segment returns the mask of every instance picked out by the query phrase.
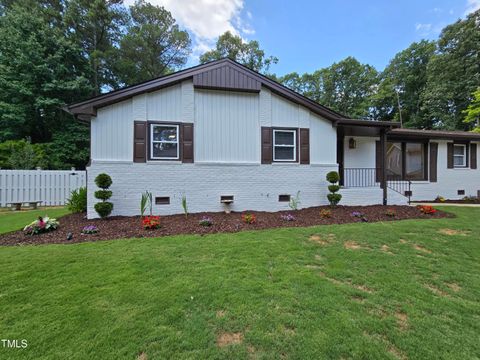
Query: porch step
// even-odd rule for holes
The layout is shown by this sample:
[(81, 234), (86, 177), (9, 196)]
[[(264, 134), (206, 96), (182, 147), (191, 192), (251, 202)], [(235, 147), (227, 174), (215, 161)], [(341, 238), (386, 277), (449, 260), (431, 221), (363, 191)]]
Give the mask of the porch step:
[[(354, 206), (358, 206), (373, 205), (382, 204), (383, 200), (383, 190), (378, 187), (364, 187), (360, 188), (343, 188), (339, 191), (342, 196), (341, 205)], [(387, 197), (388, 201), (388, 205), (408, 205), (408, 199), (400, 194), (390, 189), (388, 189)]]

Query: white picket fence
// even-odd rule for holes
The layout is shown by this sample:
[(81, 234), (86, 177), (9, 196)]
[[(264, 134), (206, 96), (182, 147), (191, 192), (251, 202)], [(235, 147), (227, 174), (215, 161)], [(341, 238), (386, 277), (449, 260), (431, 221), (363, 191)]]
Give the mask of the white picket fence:
[(6, 207), (8, 203), (35, 201), (42, 201), (41, 206), (51, 206), (64, 205), (69, 197), (72, 190), (86, 185), (86, 171), (72, 171), (40, 170), (0, 170), (0, 207)]

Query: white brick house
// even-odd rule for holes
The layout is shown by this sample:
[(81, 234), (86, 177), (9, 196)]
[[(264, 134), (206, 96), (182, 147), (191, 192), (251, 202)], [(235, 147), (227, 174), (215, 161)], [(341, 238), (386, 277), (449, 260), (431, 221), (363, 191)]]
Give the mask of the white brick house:
[[(221, 211), (228, 205), (232, 211), (255, 210), (275, 211), (288, 208), (288, 197), (300, 193), (301, 207), (307, 207), (327, 204), (327, 191), (326, 173), (333, 170), (341, 172), (343, 204), (355, 205), (389, 203), (407, 203), (409, 194), (415, 200), (430, 200), (439, 195), (450, 198), (476, 195), (480, 189), (480, 172), (477, 168), (479, 134), (460, 132), (440, 132), (399, 129), (397, 123), (348, 119), (231, 60), (223, 59), (109, 93), (70, 106), (66, 109), (80, 120), (91, 122), (91, 161), (88, 167), (88, 218), (95, 217), (94, 179), (98, 173), (106, 172), (113, 178), (113, 215), (138, 215), (141, 192), (149, 190), (155, 198), (154, 212), (160, 214), (182, 213), (181, 198), (186, 195), (190, 212)], [(220, 199), (233, 199), (233, 203), (226, 205)]]

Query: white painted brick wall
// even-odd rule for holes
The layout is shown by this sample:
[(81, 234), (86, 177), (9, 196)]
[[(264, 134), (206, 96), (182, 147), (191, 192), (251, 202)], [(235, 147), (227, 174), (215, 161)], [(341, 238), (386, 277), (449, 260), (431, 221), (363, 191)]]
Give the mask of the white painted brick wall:
[(283, 194), (295, 195), (300, 189), (301, 208), (327, 204), (328, 185), (325, 179), (326, 173), (337, 169), (337, 165), (299, 165), (295, 164), (251, 165), (184, 164), (176, 163), (169, 164), (107, 163), (93, 163), (88, 170), (88, 218), (98, 217), (93, 207), (96, 201), (93, 194), (96, 189), (94, 178), (103, 171), (113, 178), (112, 188), (113, 194), (111, 200), (114, 205), (113, 215), (123, 215), (127, 216), (138, 215), (141, 193), (148, 189), (154, 196), (170, 196), (170, 205), (153, 205), (153, 213), (161, 215), (182, 213), (181, 200), (183, 193), (187, 196), (188, 207), (191, 213), (208, 211), (223, 211), (224, 209), (220, 201), (220, 195), (233, 195), (235, 199), (231, 211), (255, 210), (276, 211), (289, 209), (288, 203), (278, 201), (278, 195)]

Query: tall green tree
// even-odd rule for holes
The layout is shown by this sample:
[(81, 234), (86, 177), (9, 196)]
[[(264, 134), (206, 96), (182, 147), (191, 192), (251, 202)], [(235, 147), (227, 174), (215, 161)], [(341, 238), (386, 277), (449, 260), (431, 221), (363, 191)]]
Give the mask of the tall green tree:
[(71, 117), (66, 118), (61, 106), (85, 96), (91, 88), (83, 75), (87, 65), (81, 54), (81, 49), (65, 37), (62, 29), (51, 25), (44, 13), (41, 6), (33, 2), (26, 1), (10, 6), (0, 20), (0, 141), (30, 137), (34, 143), (50, 141), (55, 130), (63, 127), (66, 121), (73, 121)]
[(206, 52), (200, 56), (200, 62), (203, 63), (227, 57), (244, 65), (255, 71), (263, 73), (268, 73), (270, 66), (277, 63), (278, 59), (273, 56), (266, 56), (264, 50), (261, 49), (259, 43), (256, 41), (244, 41), (240, 36), (232, 34), (229, 30), (218, 38), (215, 48)]
[(184, 66), (191, 51), (191, 42), (188, 32), (180, 29), (172, 15), (162, 7), (152, 5), (142, 0), (138, 0), (130, 9), (130, 20), (125, 35), (121, 39), (114, 66), (120, 85), (130, 85), (157, 77), (174, 71)]
[(480, 133), (480, 86), (473, 94), (473, 99), (472, 101), (464, 112), (465, 116), (464, 122), (474, 127), (473, 131), (476, 132)]
[(301, 76), (295, 73), (289, 74), (279, 78), (280, 82), (294, 90), (299, 92), (313, 100), (334, 110), (349, 117), (358, 118), (371, 118), (372, 97), (375, 93), (378, 82), (378, 72), (370, 65), (362, 64), (352, 57), (347, 58), (326, 68), (318, 70), (311, 74), (306, 73)]
[(422, 41), (413, 43), (406, 49), (396, 54), (385, 69), (381, 74), (379, 87), (374, 97), (375, 113), (375, 117), (381, 120), (400, 121), (400, 116), (404, 126), (408, 127), (423, 128), (431, 128), (432, 124), (428, 120), (423, 111), (422, 107), (422, 95), (425, 90), (427, 83), (427, 66), (435, 51), (436, 47), (435, 43), (431, 41), (423, 40)]
[(75, 41), (83, 51), (83, 57), (87, 59), (91, 65), (87, 75), (92, 86), (92, 91), (91, 95), (97, 95), (109, 87), (117, 88), (116, 78), (111, 65), (111, 59), (114, 55), (120, 41), (124, 33), (128, 18), (128, 12), (123, 4), (123, 0), (69, 0), (66, 7), (64, 19), (68, 29), (67, 35)]
[(427, 83), (424, 93), (422, 94), (423, 108), (427, 118), (435, 127), (447, 129), (471, 129), (471, 125), (463, 122), (463, 113), (472, 99), (472, 94), (477, 88), (480, 83), (480, 10), (470, 14), (466, 18), (444, 28), (439, 38), (437, 54), (432, 57), (427, 67)]

